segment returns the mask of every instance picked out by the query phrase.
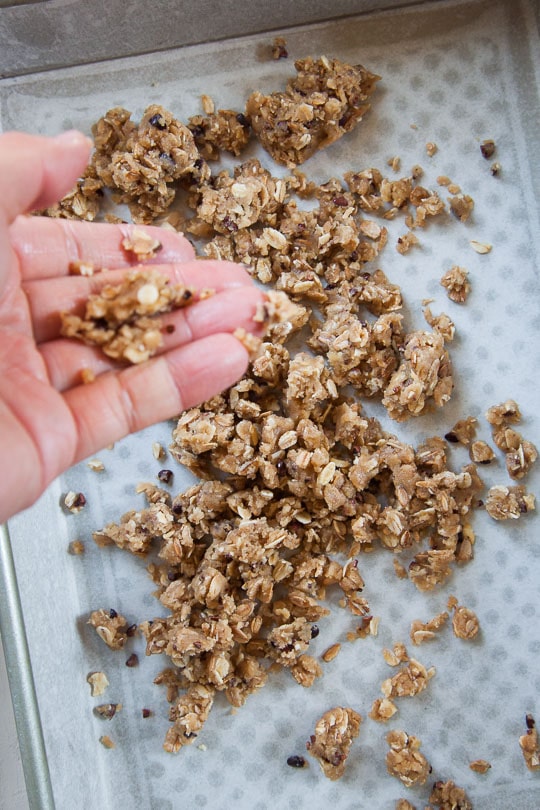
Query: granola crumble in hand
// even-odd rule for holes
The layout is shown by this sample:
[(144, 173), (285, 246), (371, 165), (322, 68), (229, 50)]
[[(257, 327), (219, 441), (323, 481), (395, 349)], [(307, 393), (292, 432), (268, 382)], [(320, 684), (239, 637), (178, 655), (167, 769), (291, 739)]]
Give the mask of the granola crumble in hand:
[[(6, 466), (14, 456), (19, 460), (0, 496), (0, 522), (33, 503), (49, 482), (70, 466), (129, 433), (172, 416), (228, 387), (245, 372), (249, 360), (245, 349), (232, 335), (238, 326), (258, 334), (261, 328), (252, 318), (263, 298), (243, 268), (229, 263), (195, 261), (192, 247), (181, 235), (161, 228), (143, 229), (149, 240), (141, 239), (140, 230), (126, 224), (108, 225), (38, 217), (17, 216), (52, 205), (68, 190), (87, 163), (91, 143), (81, 133), (68, 132), (54, 139), (9, 132), (0, 136), (0, 200), (4, 210), (0, 247), (0, 363), (2, 411), (0, 426), (1, 461)], [(164, 315), (160, 356), (135, 367), (119, 369), (93, 347), (64, 339), (60, 333), (59, 311), (82, 309), (89, 296), (122, 281), (126, 270), (133, 270), (134, 258), (146, 258), (145, 270), (152, 268), (183, 288), (214, 289), (217, 294), (186, 309)], [(149, 110), (137, 131), (119, 113), (102, 121), (96, 131), (95, 172), (112, 172), (111, 179), (139, 211), (162, 209), (168, 197), (169, 181), (181, 174), (187, 182), (196, 181), (198, 154), (190, 132), (180, 129), (162, 110)], [(155, 196), (152, 183), (130, 186), (128, 166), (141, 158), (140, 150), (150, 143), (155, 151), (167, 141), (177, 159), (174, 169), (159, 168), (163, 197)], [(86, 267), (109, 267), (108, 272), (73, 276), (69, 268), (84, 255)], [(85, 192), (79, 189), (75, 195), (82, 206)], [(182, 152), (181, 141), (189, 149), (194, 149), (192, 156)]]

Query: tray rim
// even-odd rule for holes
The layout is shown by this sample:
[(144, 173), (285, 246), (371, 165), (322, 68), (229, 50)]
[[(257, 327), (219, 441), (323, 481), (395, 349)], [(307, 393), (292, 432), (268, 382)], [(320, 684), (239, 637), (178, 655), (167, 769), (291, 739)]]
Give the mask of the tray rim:
[[(0, 639), (4, 652), (27, 793), (30, 810), (55, 810), (55, 804), (29, 650), (8, 524), (0, 524)], [(88, 67), (105, 62), (127, 61), (149, 53), (143, 52), (114, 57), (110, 59), (61, 65), (49, 68), (33, 68), (28, 71), (0, 77), (0, 84), (13, 84), (46, 74)], [(395, 15), (415, 8), (444, 6), (448, 0), (411, 0), (403, 4), (357, 11), (337, 16), (335, 20), (378, 15)], [(519, 6), (522, 12), (529, 11), (538, 28), (536, 33), (540, 36), (540, 0), (519, 0)], [(255, 37), (283, 29), (263, 29), (253, 32), (220, 38), (224, 41)], [(44, 0), (0, 0), (0, 9), (36, 3)], [(152, 50), (151, 53), (161, 53), (205, 45), (205, 41), (185, 43), (176, 47)], [(324, 25), (334, 17), (285, 27), (290, 30), (312, 25)], [(480, 5), (486, 0), (449, 0), (450, 5)], [(2, 123), (0, 118), (0, 134), (2, 131)]]
[(8, 526), (3, 523), (0, 527), (0, 637), (4, 652), (9, 685), (12, 701), (23, 770), (30, 810), (54, 810), (54, 802), (41, 722), (32, 670), (28, 645)]

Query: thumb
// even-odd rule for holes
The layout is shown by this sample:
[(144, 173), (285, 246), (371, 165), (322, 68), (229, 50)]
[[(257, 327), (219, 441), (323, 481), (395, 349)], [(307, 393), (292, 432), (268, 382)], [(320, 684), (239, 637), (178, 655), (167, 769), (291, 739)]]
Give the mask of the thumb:
[(0, 136), (0, 215), (9, 225), (17, 215), (50, 205), (57, 201), (70, 190), (87, 165), (92, 142), (81, 133), (74, 129), (52, 138), (16, 132), (9, 132)]

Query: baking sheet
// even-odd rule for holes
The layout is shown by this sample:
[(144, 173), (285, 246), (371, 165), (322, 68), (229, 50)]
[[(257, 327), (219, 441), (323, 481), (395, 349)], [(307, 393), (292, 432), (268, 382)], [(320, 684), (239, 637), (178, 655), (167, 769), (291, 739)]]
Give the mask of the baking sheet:
[[(196, 744), (171, 757), (160, 749), (168, 723), (165, 697), (151, 679), (167, 662), (156, 656), (145, 659), (142, 639), (134, 639), (125, 654), (110, 652), (85, 623), (91, 610), (112, 606), (134, 622), (162, 614), (142, 561), (116, 549), (94, 547), (90, 532), (144, 502), (133, 490), (140, 480), (153, 480), (163, 464), (152, 457), (152, 442), (170, 443), (171, 422), (142, 432), (98, 454), (107, 469), (97, 476), (82, 463), (55, 482), (34, 507), (11, 521), (9, 526), (54, 799), (58, 809), (138, 807), (174, 810), (181, 807), (232, 808), (391, 808), (402, 795), (421, 808), (428, 802), (429, 786), (408, 791), (385, 772), (386, 731), (397, 727), (419, 736), (436, 778), (451, 779), (466, 789), (476, 809), (538, 808), (540, 776), (526, 771), (518, 745), (526, 711), (540, 716), (539, 550), (535, 515), (506, 526), (477, 513), (475, 559), (439, 590), (427, 595), (394, 577), (391, 553), (382, 551), (359, 558), (372, 613), (381, 617), (378, 637), (347, 644), (310, 690), (302, 690), (287, 673), (275, 676), (234, 715), (225, 700), (219, 700)], [(319, 182), (347, 170), (376, 166), (391, 175), (386, 159), (399, 154), (404, 174), (417, 162), (426, 170), (425, 185), (436, 187), (436, 176), (448, 175), (476, 200), (473, 219), (464, 225), (450, 218), (418, 232), (422, 246), (401, 257), (392, 246), (405, 229), (403, 221), (389, 222), (390, 240), (378, 264), (404, 291), (408, 328), (422, 328), (421, 299), (434, 297), (433, 312), (447, 311), (455, 321), (458, 336), (450, 348), (458, 384), (449, 406), (428, 418), (397, 426), (371, 401), (365, 408), (406, 441), (446, 432), (460, 416), (471, 414), (482, 420), (482, 438), (490, 439), (482, 415), (489, 406), (512, 396), (521, 404), (524, 435), (540, 444), (538, 397), (539, 257), (538, 164), (534, 143), (538, 124), (538, 34), (531, 3), (449, 2), (315, 25), (286, 32), (291, 59), (272, 62), (261, 55), (270, 38), (255, 36), (0, 82), (1, 125), (47, 134), (73, 126), (89, 131), (91, 123), (109, 107), (122, 104), (138, 117), (148, 103), (160, 102), (183, 120), (200, 111), (200, 93), (211, 93), (218, 106), (241, 109), (248, 92), (280, 88), (293, 70), (292, 58), (321, 53), (364, 64), (383, 77), (369, 113), (356, 131), (304, 165), (308, 175)], [(428, 619), (445, 608), (449, 593), (478, 613), (483, 631), (474, 643), (460, 642), (445, 632), (437, 641), (408, 651), (438, 672), (424, 693), (399, 703), (399, 711), (387, 728), (366, 718), (383, 680), (393, 674), (382, 658), (381, 649), (408, 638), (411, 619)], [(313, 760), (305, 771), (286, 767), (287, 756), (301, 753), (318, 717), (333, 705), (351, 705), (365, 717), (344, 778), (335, 784), (326, 780)], [(438, 282), (452, 263), (468, 267), (474, 290), (465, 307), (450, 304)], [(356, 625), (352, 616), (335, 608), (312, 646), (316, 656)], [(481, 139), (494, 138), (503, 174), (493, 179), (478, 147)], [(67, 490), (84, 491), (89, 505), (79, 515), (65, 515), (59, 503)], [(103, 698), (90, 698), (86, 674), (102, 668), (112, 684)], [(125, 706), (110, 724), (93, 716), (92, 707), (105, 699)], [(480, 471), (487, 485), (508, 481), (501, 463)], [(468, 762), (481, 756), (493, 766), (484, 777), (469, 771)], [(66, 553), (69, 541), (86, 540), (86, 555), (74, 558)], [(480, 256), (469, 247), (471, 238), (494, 244), (491, 254)], [(176, 490), (187, 486), (193, 477), (174, 464)], [(117, 748), (106, 751), (97, 740), (104, 732), (114, 738)], [(125, 668), (125, 658), (134, 650), (141, 658), (139, 668)], [(455, 467), (468, 461), (464, 452), (450, 450)], [(526, 479), (530, 490), (539, 491), (537, 469)], [(426, 142), (437, 142), (435, 157), (426, 157)], [(141, 719), (143, 706), (155, 711), (153, 718)], [(278, 171), (267, 156), (257, 154), (270, 169)]]

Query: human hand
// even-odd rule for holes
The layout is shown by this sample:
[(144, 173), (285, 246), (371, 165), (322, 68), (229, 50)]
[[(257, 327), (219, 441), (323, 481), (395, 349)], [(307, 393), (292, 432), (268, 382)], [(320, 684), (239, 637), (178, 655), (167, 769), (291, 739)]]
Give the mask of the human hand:
[[(246, 370), (248, 358), (245, 348), (230, 334), (239, 326), (256, 333), (253, 316), (262, 296), (242, 267), (233, 263), (195, 260), (192, 247), (183, 236), (163, 229), (148, 228), (164, 246), (151, 265), (175, 282), (194, 288), (212, 288), (217, 294), (166, 316), (166, 323), (175, 325), (174, 331), (165, 333), (162, 352), (142, 365), (119, 369), (96, 349), (60, 337), (60, 310), (83, 310), (86, 298), (106, 283), (117, 283), (132, 264), (120, 244), (132, 226), (98, 224), (18, 215), (53, 204), (71, 188), (87, 163), (91, 144), (80, 132), (69, 132), (52, 139), (18, 133), (0, 135), (0, 464), (4, 475), (0, 493), (0, 523), (33, 503), (56, 476), (72, 465), (126, 435), (170, 417), (210, 397), (234, 383)], [(69, 275), (69, 263), (80, 258), (110, 271), (89, 277)], [(97, 376), (91, 384), (81, 385), (81, 369), (90, 368)]]

